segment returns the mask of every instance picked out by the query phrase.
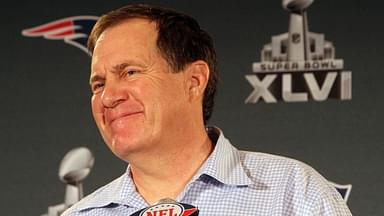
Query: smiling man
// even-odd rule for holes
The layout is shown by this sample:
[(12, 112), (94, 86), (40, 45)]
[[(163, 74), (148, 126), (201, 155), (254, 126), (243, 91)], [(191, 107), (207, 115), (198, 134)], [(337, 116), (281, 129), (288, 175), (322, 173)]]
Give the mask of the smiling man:
[[(92, 103), (92, 109), (96, 122), (105, 141), (112, 151), (120, 158), (130, 164), (130, 170), (137, 189), (148, 203), (152, 203), (163, 197), (176, 197), (211, 152), (212, 146), (205, 130), (203, 122), (202, 103), (205, 88), (209, 78), (209, 68), (206, 62), (199, 59), (179, 67), (183, 69), (173, 69), (162, 55), (156, 44), (158, 36), (156, 23), (146, 19), (140, 18), (131, 18), (104, 30), (97, 39), (93, 52), (91, 79), (91, 87), (93, 92)], [(121, 37), (125, 34), (129, 37)]]
[(303, 163), (290, 159), (266, 154), (240, 151), (233, 147), (218, 128), (206, 127), (206, 123), (211, 116), (218, 74), (216, 63), (216, 56), (211, 37), (205, 32), (193, 18), (168, 9), (145, 5), (129, 5), (103, 15), (96, 24), (89, 39), (89, 50), (92, 54), (92, 67), (90, 83), (93, 94), (92, 99), (92, 110), (96, 123), (105, 142), (114, 154), (128, 164), (127, 172), (114, 181), (91, 194), (68, 210), (63, 215), (79, 216), (84, 215), (130, 215), (157, 202), (161, 199), (168, 198), (196, 206), (203, 215), (350, 215), (348, 208), (334, 188), (318, 173)]

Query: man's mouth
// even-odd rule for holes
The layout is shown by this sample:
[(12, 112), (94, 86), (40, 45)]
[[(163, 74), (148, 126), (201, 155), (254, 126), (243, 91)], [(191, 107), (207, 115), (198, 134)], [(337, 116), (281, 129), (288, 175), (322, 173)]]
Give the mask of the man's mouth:
[(107, 121), (108, 125), (111, 125), (116, 122), (120, 120), (121, 120), (132, 117), (136, 115), (144, 113), (141, 111), (136, 111), (138, 112), (134, 112), (122, 113), (114, 116), (110, 116), (112, 117)]

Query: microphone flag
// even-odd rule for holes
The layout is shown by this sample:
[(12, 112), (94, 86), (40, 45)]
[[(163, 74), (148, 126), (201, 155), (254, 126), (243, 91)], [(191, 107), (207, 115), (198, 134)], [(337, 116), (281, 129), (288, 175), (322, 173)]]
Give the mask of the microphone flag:
[(183, 203), (180, 203), (168, 198), (159, 201), (155, 204), (153, 205), (140, 210), (130, 215), (133, 216), (198, 216), (199, 211), (198, 208), (192, 205)]

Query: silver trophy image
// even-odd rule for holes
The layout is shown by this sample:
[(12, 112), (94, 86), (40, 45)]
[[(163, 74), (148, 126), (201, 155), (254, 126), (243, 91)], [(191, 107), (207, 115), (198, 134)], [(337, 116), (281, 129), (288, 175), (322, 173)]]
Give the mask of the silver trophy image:
[(308, 35), (308, 23), (307, 19), (306, 10), (313, 2), (313, 0), (283, 0), (282, 5), (284, 9), (290, 12), (289, 36), (288, 55), (288, 61), (297, 60), (309, 60), (309, 52), (310, 54)]
[(69, 151), (62, 160), (60, 164), (59, 171), (59, 179), (66, 184), (66, 188), (64, 200), (64, 203), (53, 205), (48, 207), (48, 212), (40, 216), (58, 216), (62, 213), (68, 208), (80, 200), (83, 196), (83, 187), (82, 183), (84, 179), (88, 176), (94, 164), (94, 156), (88, 148), (84, 147), (79, 147)]

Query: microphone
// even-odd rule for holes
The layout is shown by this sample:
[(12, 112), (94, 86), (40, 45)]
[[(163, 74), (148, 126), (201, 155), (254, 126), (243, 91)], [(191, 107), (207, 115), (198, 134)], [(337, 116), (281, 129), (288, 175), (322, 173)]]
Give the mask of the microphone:
[(133, 216), (198, 216), (199, 212), (198, 208), (192, 205), (183, 203), (177, 202), (175, 200), (168, 198), (167, 198), (159, 200), (156, 204), (153, 205), (140, 210), (130, 215)]

